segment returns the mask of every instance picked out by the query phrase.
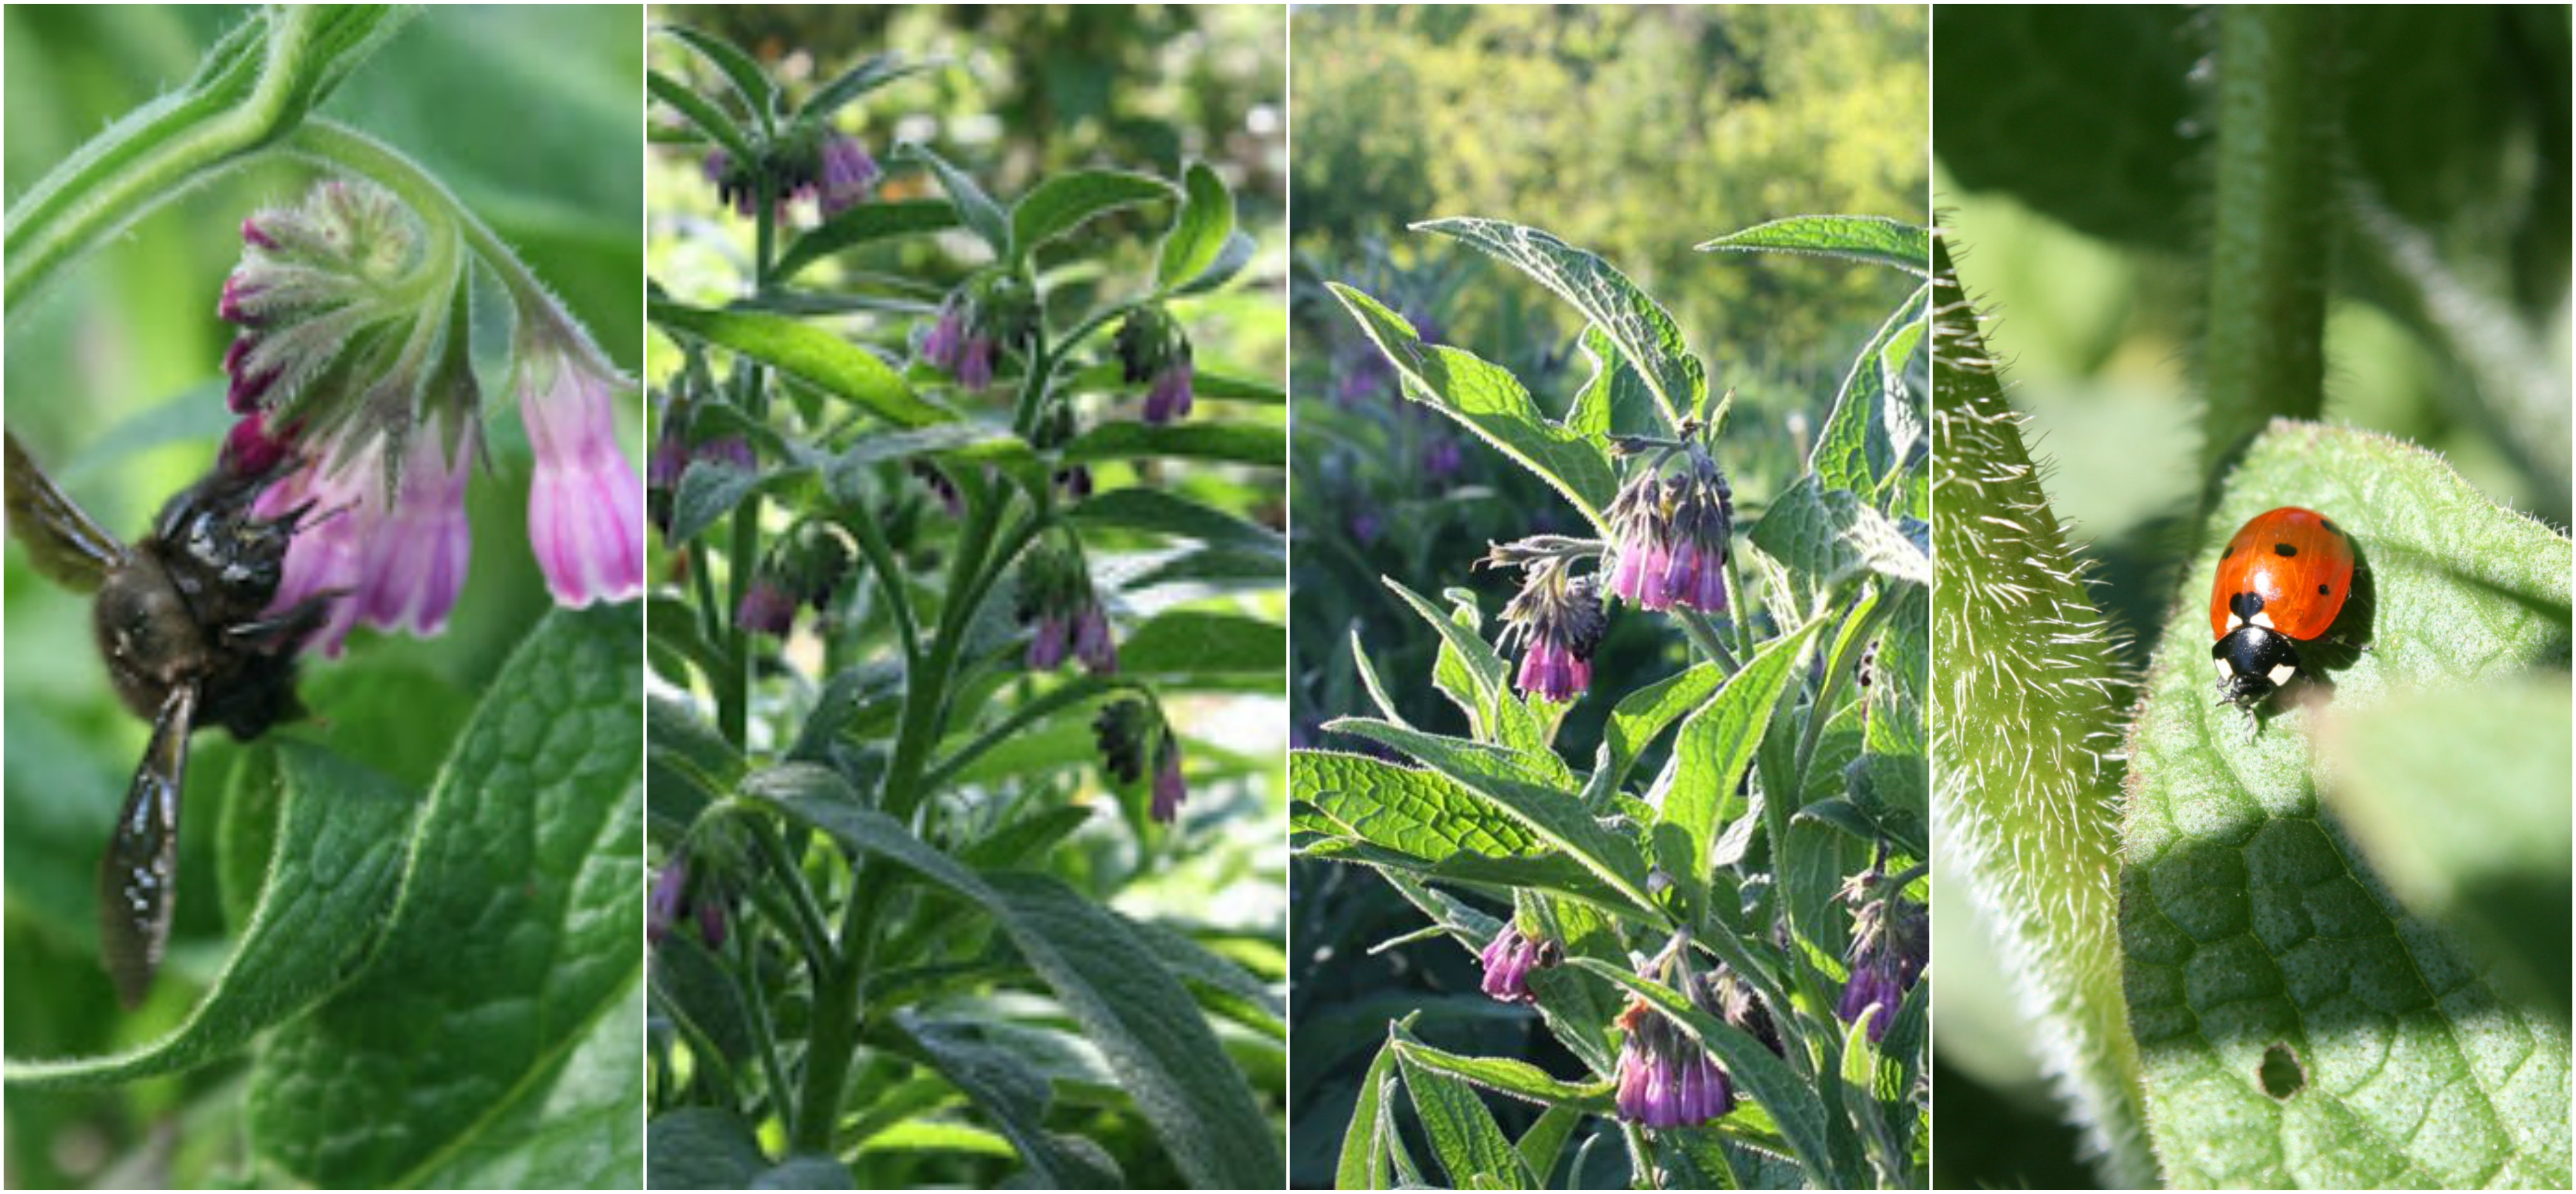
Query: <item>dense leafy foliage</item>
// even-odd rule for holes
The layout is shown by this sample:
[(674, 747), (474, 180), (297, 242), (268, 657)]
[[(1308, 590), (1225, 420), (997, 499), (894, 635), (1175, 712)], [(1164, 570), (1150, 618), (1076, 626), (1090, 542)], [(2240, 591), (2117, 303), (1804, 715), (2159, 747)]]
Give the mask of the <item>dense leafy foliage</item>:
[(1285, 1049), (1274, 944), (1203, 897), (1208, 887), (1260, 882), (1277, 838), (1275, 770), (1228, 720), (1274, 714), (1285, 644), (1277, 619), (1285, 544), (1258, 507), (1286, 452), (1280, 393), (1222, 332), (1257, 251), (1221, 165), (1057, 170), (1009, 194), (959, 145), (867, 145), (847, 127), (877, 119), (948, 68), (913, 57), (867, 55), (805, 89), (714, 33), (670, 27), (654, 87), (656, 137), (687, 155), (655, 212), (691, 214), (687, 238), (741, 262), (721, 279), (687, 264), (650, 310), (666, 340), (653, 501), (665, 533), (649, 615), (652, 881), (651, 1150), (655, 1186), (1028, 1184), (1060, 1188), (1276, 1186), (1282, 1173), (1274, 1104)]
[[(1439, 414), (1550, 489), (1562, 532), (1495, 547), (1493, 561), (1525, 573), (1498, 639), (1472, 591), (1454, 587), (1437, 603), (1391, 577), (1386, 589), (1439, 636), (1437, 653), (1409, 676), (1375, 664), (1363, 638), (1349, 646), (1376, 713), (1327, 722), (1325, 745), (1292, 756), (1296, 849), (1306, 857), (1373, 869), (1426, 916), (1403, 937), (1446, 939), (1483, 959), (1486, 995), (1531, 1009), (1547, 1030), (1529, 1056), (1466, 1056), (1425, 1042), (1444, 1019), (1495, 1015), (1464, 996), (1378, 1019), (1384, 1043), (1339, 1134), (1339, 1185), (1801, 1184), (1844, 1188), (1920, 1181), (1926, 1140), (1923, 950), (1925, 591), (1931, 576), (1921, 512), (1925, 361), (1923, 287), (1914, 286), (1852, 361), (1813, 455), (1794, 483), (1739, 499), (1762, 512), (1743, 537), (1728, 532), (1719, 464), (1768, 453), (1725, 433), (1729, 407), (1665, 310), (1606, 260), (1539, 230), (1490, 219), (1424, 224), (1503, 259), (1570, 303), (1587, 325), (1592, 376), (1563, 407), (1545, 408), (1510, 370), (1425, 338), (1419, 325), (1354, 286), (1333, 289), (1413, 402)], [(1688, 662), (1617, 671), (1596, 652), (1604, 604), (1617, 595), (1616, 613), (1688, 642)], [(1884, 238), (1883, 221), (1819, 217), (1761, 247), (1861, 254)], [(1424, 681), (1466, 718), (1464, 736), (1424, 729), (1396, 698)], [(1610, 708), (1599, 748), (1587, 758), (1555, 741), (1571, 706), (1597, 701)]]

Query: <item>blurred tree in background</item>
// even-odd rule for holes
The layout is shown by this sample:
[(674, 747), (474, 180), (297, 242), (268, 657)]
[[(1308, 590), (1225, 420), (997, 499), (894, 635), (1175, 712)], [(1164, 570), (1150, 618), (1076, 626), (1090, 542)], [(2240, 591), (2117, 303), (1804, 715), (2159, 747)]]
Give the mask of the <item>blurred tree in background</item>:
[[(1574, 344), (1583, 327), (1540, 286), (1451, 240), (1406, 231), (1418, 220), (1477, 215), (1543, 228), (1606, 259), (1666, 305), (1717, 387), (1738, 391), (1719, 459), (1734, 482), (1739, 522), (1749, 525), (1800, 464), (1851, 359), (1905, 290), (1882, 272), (1786, 258), (1712, 258), (1694, 245), (1779, 216), (1830, 211), (1929, 222), (1929, 20), (1923, 7), (1461, 6), (1307, 7), (1291, 17), (1296, 271), (1292, 290), (1292, 700), (1299, 744), (1365, 749), (1317, 728), (1337, 715), (1369, 711), (1350, 645), (1362, 639), (1401, 716), (1432, 733), (1464, 732), (1464, 717), (1434, 691), (1401, 680), (1428, 674), (1436, 638), (1378, 579), (1394, 576), (1435, 597), (1442, 585), (1474, 588), (1490, 621), (1514, 586), (1470, 565), (1491, 541), (1570, 527), (1563, 498), (1437, 413), (1400, 397), (1392, 371), (1322, 284), (1354, 285), (1409, 318), (1427, 339), (1464, 348), (1509, 369), (1553, 417), (1591, 373)], [(1420, 914), (1364, 869), (1301, 862), (1292, 869), (1292, 1180), (1327, 1187), (1361, 1074), (1393, 1014), (1424, 1007), (1423, 1039), (1473, 1055), (1522, 1055), (1558, 1074), (1580, 1068), (1520, 1013), (1480, 994), (1475, 959), (1445, 940), (1375, 948), (1420, 926)], [(1595, 656), (1596, 674), (1636, 676), (1675, 664), (1674, 643), (1641, 618), (1616, 623)], [(1569, 757), (1590, 757), (1609, 703), (1586, 700), (1569, 711), (1556, 741)], [(1497, 1104), (1510, 1129), (1525, 1107)]]

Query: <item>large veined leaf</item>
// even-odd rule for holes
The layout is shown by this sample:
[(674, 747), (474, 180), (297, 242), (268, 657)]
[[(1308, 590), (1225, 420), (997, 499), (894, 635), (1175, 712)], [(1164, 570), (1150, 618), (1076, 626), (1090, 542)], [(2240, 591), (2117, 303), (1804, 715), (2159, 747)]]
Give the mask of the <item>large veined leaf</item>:
[(978, 905), (997, 923), (1092, 1041), (1108, 1055), (1129, 1094), (1187, 1177), (1200, 1188), (1249, 1189), (1275, 1187), (1285, 1171), (1275, 1140), (1248, 1087), (1180, 983), (1125, 920), (1047, 877), (1013, 873), (978, 874), (929, 846), (892, 818), (858, 806), (854, 792), (825, 769), (793, 763), (748, 783), (745, 791), (833, 838), (847, 850), (886, 859)]
[(1174, 192), (1170, 183), (1149, 175), (1109, 170), (1088, 170), (1052, 175), (1021, 197), (1011, 210), (1013, 251), (1025, 256), (1047, 241), (1067, 233), (1091, 219), (1128, 206), (1170, 198)]
[(1541, 230), (1495, 220), (1472, 218), (1450, 218), (1413, 225), (1415, 229), (1453, 236), (1523, 270), (1570, 303), (1609, 337), (1653, 394), (1668, 424), (1677, 429), (1685, 419), (1704, 415), (1709, 391), (1704, 369), (1668, 313), (1618, 270), (1591, 252), (1576, 248)]
[[(614, 1166), (596, 1156), (597, 1139), (550, 1136), (536, 1124), (560, 1105), (604, 1118), (640, 1116), (642, 1091), (630, 1067), (614, 1086), (623, 1108), (598, 1109), (598, 1070), (622, 1056), (596, 1034), (639, 999), (643, 949), (634, 908), (643, 884), (640, 611), (630, 604), (549, 614), (494, 679), (423, 806), (392, 915), (363, 975), (268, 1040), (253, 1071), (249, 1100), (252, 1142), (274, 1165), (319, 1185), (387, 1188), (437, 1182), (460, 1157), (507, 1154), (494, 1140), (523, 1140), (529, 1148), (566, 1150), (560, 1158), (520, 1155), (510, 1162), (555, 1181)], [(621, 1160), (628, 1176), (641, 1168), (632, 1152)]]
[(648, 303), (650, 318), (666, 330), (690, 336), (753, 358), (823, 392), (853, 402), (899, 427), (912, 428), (952, 420), (955, 414), (914, 394), (899, 372), (872, 353), (805, 321), (762, 312), (697, 308), (657, 298)]
[[(2508, 681), (2539, 668), (2563, 675), (2569, 659), (2570, 543), (2547, 527), (2486, 500), (2432, 454), (2380, 435), (2283, 421), (2257, 439), (2227, 485), (2163, 638), (2133, 734), (2121, 919), (2133, 1021), (2144, 1060), (2150, 1125), (2169, 1178), (2186, 1185), (2561, 1187), (2570, 1177), (2567, 1011), (2509, 1000), (2465, 942), (2399, 901), (2387, 876), (2420, 870), (2412, 857), (2373, 858), (2318, 789), (2323, 776), (2309, 739), (2321, 716), (2364, 721), (2381, 705)], [(2226, 533), (2256, 513), (2291, 501), (2320, 511), (2350, 535), (2363, 570), (2333, 632), (2371, 649), (2305, 648), (2314, 677), (2286, 689), (2258, 727), (2212, 698), (2206, 605)], [(2564, 747), (2566, 725), (2524, 721), (2497, 731)], [(2506, 782), (2510, 773), (2478, 770), (2451, 783)], [(2564, 788), (2549, 797), (2564, 817)]]
[(1464, 351), (1423, 342), (1408, 321), (1356, 289), (1334, 283), (1331, 288), (1381, 350), (1406, 378), (1405, 395), (1442, 411), (1556, 488), (1605, 538), (1609, 532), (1603, 512), (1616, 493), (1619, 479), (1608, 454), (1606, 431), (1587, 433), (1556, 424), (1542, 414), (1527, 391), (1509, 371)]
[(97, 1059), (10, 1062), (5, 1076), (12, 1090), (119, 1084), (159, 1074), (183, 1072), (247, 1048), (257, 1034), (303, 1012), (348, 978), (377, 934), (401, 871), (415, 799), (365, 768), (307, 744), (290, 742), (280, 745), (278, 773), (285, 795), (264, 886), (237, 950), (205, 997), (178, 1028), (160, 1040), (123, 1054)]

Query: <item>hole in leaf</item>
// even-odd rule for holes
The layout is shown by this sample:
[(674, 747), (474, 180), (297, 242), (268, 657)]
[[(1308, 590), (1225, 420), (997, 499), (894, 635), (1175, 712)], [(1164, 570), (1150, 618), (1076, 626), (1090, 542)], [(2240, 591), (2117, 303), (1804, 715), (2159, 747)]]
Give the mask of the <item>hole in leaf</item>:
[(2274, 1044), (2266, 1050), (2258, 1072), (2258, 1079), (2265, 1093), (2276, 1100), (2285, 1101), (2303, 1089), (2306, 1081), (2304, 1070), (2293, 1050), (2282, 1044)]

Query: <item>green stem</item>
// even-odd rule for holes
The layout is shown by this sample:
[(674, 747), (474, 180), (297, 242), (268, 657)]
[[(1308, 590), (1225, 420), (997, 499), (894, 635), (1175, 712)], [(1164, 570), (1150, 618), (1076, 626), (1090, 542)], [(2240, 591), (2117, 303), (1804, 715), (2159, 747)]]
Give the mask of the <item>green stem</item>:
[(896, 624), (907, 668), (917, 667), (922, 662), (916, 616), (912, 608), (903, 573), (885, 537), (883, 527), (872, 512), (859, 509), (845, 522), (877, 575)]
[(283, 6), (248, 19), (211, 48), (193, 77), (180, 88), (133, 112), (84, 144), (11, 206), (5, 230), (5, 288), (0, 304), (18, 308), (46, 290), (68, 267), (157, 209), (293, 133), (310, 109), (410, 15), (382, 5)]
[(2248, 441), (2275, 417), (2313, 419), (2321, 412), (2331, 193), (2329, 141), (2334, 114), (2340, 111), (2332, 66), (2337, 15), (2331, 9), (2286, 5), (2231, 5), (2218, 10), (2219, 39), (2213, 219), (2205, 363), (2208, 389), (2202, 458), (2205, 492)]

